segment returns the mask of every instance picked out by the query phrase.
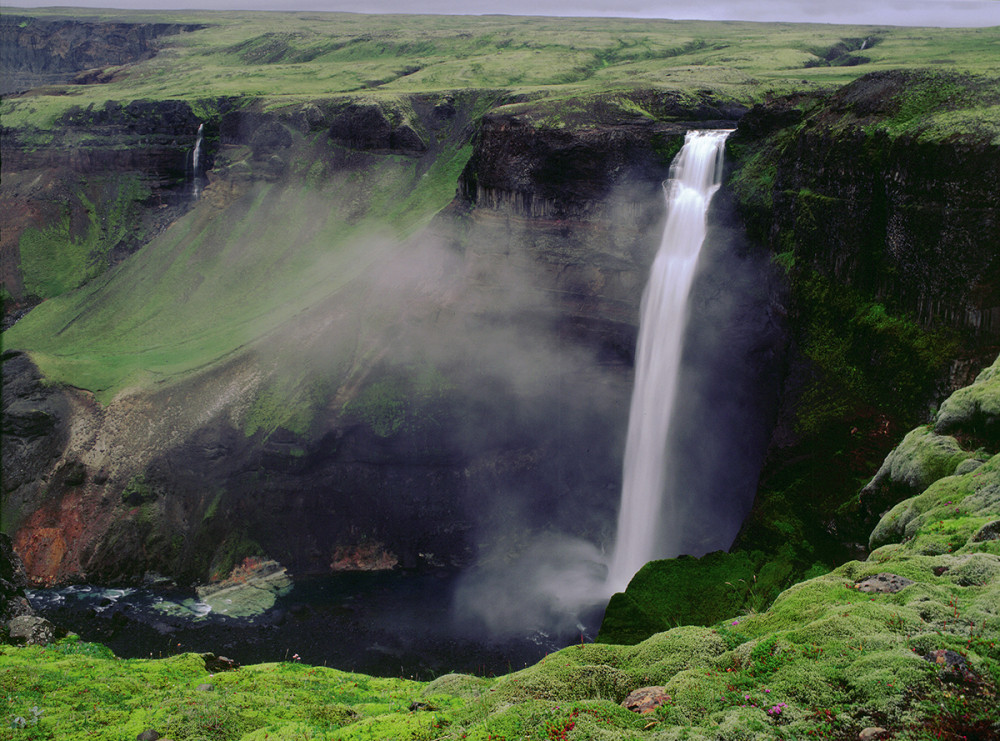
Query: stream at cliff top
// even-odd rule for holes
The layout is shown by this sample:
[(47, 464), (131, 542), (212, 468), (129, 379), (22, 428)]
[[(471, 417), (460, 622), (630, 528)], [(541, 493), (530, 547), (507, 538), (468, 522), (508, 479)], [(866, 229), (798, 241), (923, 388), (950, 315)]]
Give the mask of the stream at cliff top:
[(289, 593), (278, 597), (273, 608), (254, 618), (231, 618), (211, 611), (190, 589), (112, 588), (85, 585), (29, 591), (29, 599), (38, 612), (60, 626), (79, 634), (85, 640), (103, 643), (122, 658), (159, 658), (183, 652), (214, 652), (244, 664), (290, 660), (296, 655), (305, 663), (380, 676), (401, 676), (426, 680), (452, 671), (484, 675), (503, 674), (523, 667), (568, 644), (591, 639), (602, 616), (595, 615), (571, 635), (554, 635), (539, 631), (494, 639), (458, 620), (452, 612), (452, 595), (460, 573), (360, 572), (297, 580)]

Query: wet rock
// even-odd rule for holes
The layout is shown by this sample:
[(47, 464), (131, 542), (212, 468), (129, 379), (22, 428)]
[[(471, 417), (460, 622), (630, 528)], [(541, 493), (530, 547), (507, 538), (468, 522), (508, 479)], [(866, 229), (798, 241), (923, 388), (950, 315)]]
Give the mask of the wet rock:
[(260, 615), (274, 606), (277, 597), (288, 593), (292, 586), (292, 581), (285, 568), (275, 561), (249, 559), (234, 570), (225, 580), (214, 584), (199, 586), (196, 590), (199, 600), (209, 605), (214, 612), (234, 617), (251, 617)]
[(629, 694), (622, 703), (622, 707), (639, 714), (647, 714), (655, 711), (657, 708), (671, 700), (671, 696), (666, 693), (666, 688), (662, 686), (652, 686), (638, 689)]
[(914, 581), (894, 574), (886, 573), (881, 573), (856, 582), (855, 586), (859, 591), (867, 593), (896, 593), (908, 586), (915, 583)]
[(9, 636), (12, 642), (21, 644), (42, 646), (54, 641), (57, 634), (56, 626), (44, 618), (32, 615), (24, 615), (15, 618), (8, 623)]
[(27, 600), (24, 589), (27, 581), (22, 561), (14, 550), (10, 539), (6, 534), (0, 533), (0, 625), (16, 617), (32, 615), (33, 611)]
[(137, 741), (157, 741), (162, 738), (159, 733), (153, 729), (147, 729), (140, 733), (136, 737)]
[(885, 729), (880, 727), (867, 727), (860, 732), (858, 736), (859, 741), (869, 741), (873, 739), (879, 739), (888, 737), (889, 732)]
[(971, 542), (982, 542), (1000, 539), (1000, 520), (995, 520), (985, 524), (976, 531), (971, 537)]
[(952, 650), (944, 649), (937, 649), (926, 654), (922, 657), (930, 663), (940, 667), (938, 677), (944, 680), (948, 680), (975, 683), (979, 681), (979, 677), (969, 668), (965, 657)]
[(212, 673), (227, 671), (233, 671), (239, 668), (239, 663), (224, 656), (219, 656), (211, 653), (203, 654), (203, 658), (206, 670)]

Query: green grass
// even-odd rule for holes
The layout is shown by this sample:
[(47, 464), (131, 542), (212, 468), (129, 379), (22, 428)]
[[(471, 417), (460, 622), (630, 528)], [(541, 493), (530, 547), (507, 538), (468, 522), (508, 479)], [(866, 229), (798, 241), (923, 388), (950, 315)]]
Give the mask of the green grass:
[[(689, 91), (707, 88), (749, 103), (775, 91), (841, 85), (867, 72), (904, 67), (1000, 74), (1000, 32), (996, 29), (937, 29), (620, 19), (567, 19), (503, 17), (371, 16), (340, 13), (299, 13), (110, 11), (54, 9), (24, 11), (5, 9), (6, 13), (23, 13), (38, 17), (208, 24), (206, 29), (163, 38), (163, 49), (154, 58), (118, 69), (114, 81), (108, 84), (57, 86), (4, 100), (1, 110), (6, 126), (46, 129), (72, 106), (102, 105), (105, 100), (164, 99), (195, 100), (231, 96), (258, 96), (272, 102), (301, 100), (362, 92), (376, 96), (463, 89), (503, 89), (519, 95), (582, 95), (621, 87)], [(878, 39), (863, 52), (869, 63), (853, 66), (827, 66), (818, 54), (847, 40)]]
[(71, 204), (64, 204), (61, 216), (44, 227), (26, 229), (19, 238), (20, 268), (26, 292), (44, 299), (61, 295), (81, 285), (107, 269), (109, 255), (115, 248), (141, 240), (143, 229), (138, 216), (140, 203), (149, 196), (149, 187), (138, 176), (119, 176), (112, 181), (99, 178), (89, 190), (97, 200), (96, 205), (88, 195), (88, 184), (84, 183), (76, 188), (72, 197), (74, 210), (86, 219), (86, 225), (74, 231)]
[[(408, 708), (423, 688), (420, 683), (399, 679), (381, 679), (295, 663), (265, 664), (210, 676), (201, 657), (189, 653), (161, 660), (118, 660), (104, 648), (70, 638), (53, 647), (16, 649), (3, 646), (0, 664), (1, 739), (105, 739), (109, 741), (135, 737), (148, 728), (156, 728), (164, 737), (219, 740), (240, 739), (296, 739), (433, 738), (438, 734), (446, 710), (450, 712), (464, 704), (458, 698), (435, 697), (436, 711), (409, 712)], [(22, 729), (9, 725), (18, 716), (28, 721)], [(203, 684), (212, 684), (210, 691), (196, 689)]]

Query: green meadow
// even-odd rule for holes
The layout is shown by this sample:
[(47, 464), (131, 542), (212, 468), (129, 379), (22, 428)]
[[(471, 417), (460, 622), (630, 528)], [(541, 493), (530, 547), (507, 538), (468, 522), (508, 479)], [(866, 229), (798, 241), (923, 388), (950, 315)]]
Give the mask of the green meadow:
[(29, 11), (38, 18), (80, 17), (89, 19), (205, 24), (203, 29), (164, 38), (161, 53), (142, 63), (104, 70), (111, 83), (55, 86), (5, 100), (1, 111), (6, 126), (47, 127), (72, 106), (98, 105), (107, 100), (176, 99), (192, 101), (230, 96), (255, 96), (274, 106), (315, 98), (356, 94), (384, 96), (463, 89), (500, 89), (513, 96), (564, 97), (631, 88), (680, 90), (692, 93), (705, 88), (750, 103), (773, 93), (805, 88), (839, 86), (867, 72), (891, 69), (933, 68), (990, 75), (1000, 74), (1000, 32), (996, 28), (950, 29), (658, 20), (364, 15), (340, 13), (173, 12), (46, 9)]

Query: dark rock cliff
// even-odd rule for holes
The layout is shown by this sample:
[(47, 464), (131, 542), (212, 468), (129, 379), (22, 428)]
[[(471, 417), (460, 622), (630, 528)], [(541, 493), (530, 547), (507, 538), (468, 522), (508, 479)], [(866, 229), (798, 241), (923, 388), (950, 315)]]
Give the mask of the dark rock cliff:
[(3, 70), (0, 96), (21, 92), (44, 85), (76, 81), (82, 83), (102, 82), (107, 68), (120, 66), (151, 57), (156, 53), (158, 40), (165, 36), (197, 30), (204, 27), (196, 24), (136, 23), (101, 23), (76, 20), (48, 20), (5, 13), (0, 20), (0, 66)]
[(868, 75), (831, 94), (785, 97), (753, 108), (742, 121), (730, 147), (739, 162), (731, 182), (750, 236), (769, 246), (788, 277), (789, 350), (780, 411), (755, 511), (738, 542), (747, 548), (767, 542), (776, 548), (791, 544), (801, 558), (844, 559), (850, 552), (842, 547), (862, 540), (889, 502), (857, 503), (857, 493), (899, 433), (924, 420), (944, 395), (971, 380), (970, 372), (995, 356), (1000, 340), (1000, 225), (993, 196), (1000, 185), (1000, 150), (990, 132), (959, 123), (936, 129), (930, 122), (932, 114), (992, 103), (992, 88), (973, 78), (894, 72)]
[[(928, 325), (952, 325), (994, 342), (1000, 335), (1000, 263), (1000, 221), (994, 199), (1000, 184), (1000, 149), (986, 132), (956, 130), (944, 136), (906, 125), (917, 115), (901, 110), (926, 89), (957, 87), (959, 100), (975, 82), (893, 72), (865, 76), (824, 99), (784, 99), (753, 109), (742, 122), (732, 146), (766, 153), (766, 166), (758, 161), (756, 195), (745, 200), (752, 230), (777, 253), (793, 253), (797, 266), (808, 266)], [(944, 100), (926, 113), (949, 108)], [(766, 196), (768, 203), (752, 201)]]

